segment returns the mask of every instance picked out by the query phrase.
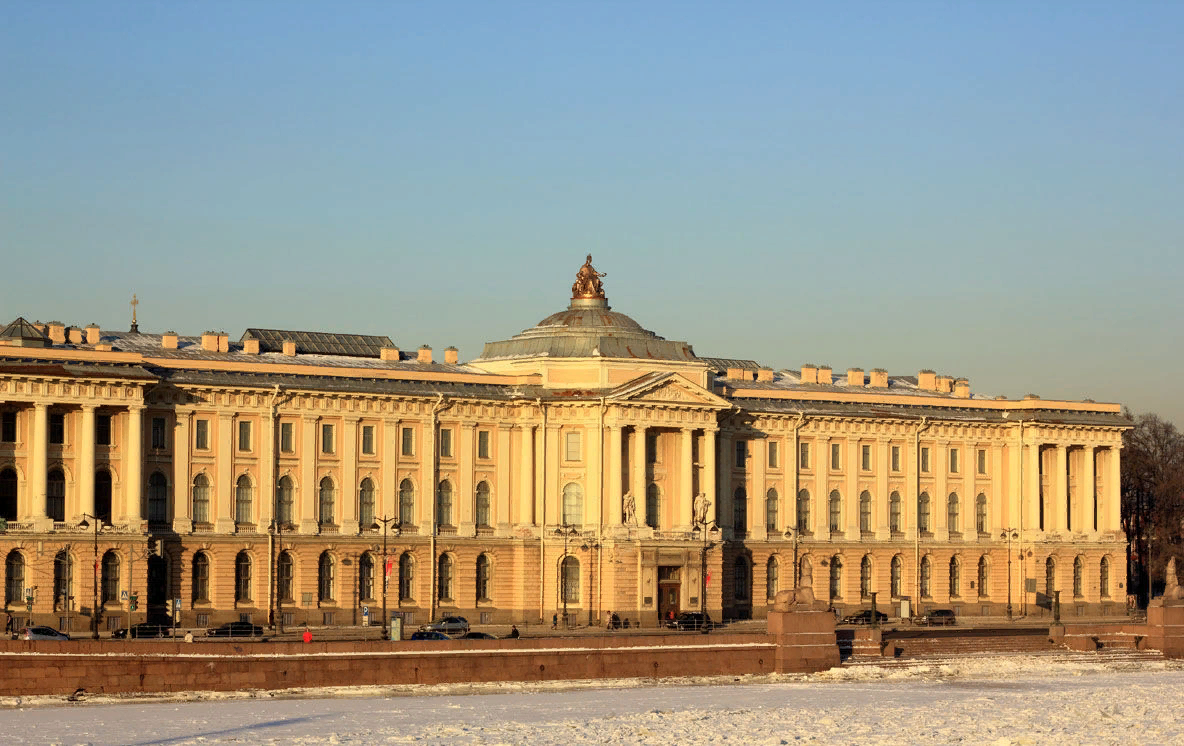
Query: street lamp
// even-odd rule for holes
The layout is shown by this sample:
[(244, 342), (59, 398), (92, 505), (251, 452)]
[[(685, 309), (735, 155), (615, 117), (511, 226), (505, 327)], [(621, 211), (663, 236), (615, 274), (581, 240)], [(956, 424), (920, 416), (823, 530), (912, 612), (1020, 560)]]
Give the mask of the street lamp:
[(273, 599), (274, 607), (268, 610), (271, 617), (271, 626), (276, 634), (284, 633), (282, 618), (282, 607), (280, 597), (280, 588), (281, 578), (278, 565), (279, 557), (282, 552), (282, 534), (286, 521), (279, 519), (272, 519), (267, 530), (275, 536), (275, 552), (272, 567), (274, 575), (274, 590)]
[(783, 532), (786, 538), (792, 539), (793, 543), (793, 568), (792, 572), (793, 586), (793, 590), (797, 590), (799, 581), (798, 574), (798, 562), (799, 564), (798, 547), (799, 531), (792, 527)]
[(561, 559), (560, 570), (560, 589), (563, 605), (563, 623), (565, 627), (568, 625), (568, 588), (565, 563), (568, 553), (568, 543), (571, 538), (578, 536), (580, 532), (578, 527), (564, 522), (561, 527), (556, 529), (555, 534), (563, 537), (564, 541), (563, 559)]
[(1012, 540), (1018, 540), (1020, 535), (1018, 530), (1009, 528), (1003, 530), (1000, 535), (1000, 539), (1005, 539), (1008, 544), (1007, 554), (1008, 566), (1008, 594), (1006, 611), (1009, 622), (1013, 619), (1012, 586)]
[(701, 546), (700, 593), (701, 630), (703, 634), (709, 633), (710, 626), (707, 622), (706, 602), (707, 586), (707, 552), (713, 545), (710, 541), (712, 531), (718, 532), (718, 526), (714, 520), (710, 520), (707, 515), (710, 505), (702, 494), (692, 522), (692, 537), (697, 538), (702, 537), (703, 541)]
[(83, 513), (79, 528), (86, 530), (90, 527), (88, 518), (94, 521), (93, 558), (92, 612), (91, 617), (92, 635), (93, 639), (99, 639), (98, 620), (98, 602), (99, 594), (98, 590), (99, 578), (98, 538), (101, 528), (111, 528), (110, 524), (106, 523), (99, 517)]
[(376, 530), (381, 526), (383, 533), (383, 547), (382, 551), (383, 559), (383, 581), (382, 590), (383, 628), (382, 639), (387, 639), (389, 626), (387, 606), (387, 584), (389, 575), (388, 558), (388, 527), (392, 526), (397, 537), (401, 531), (401, 523), (398, 517), (376, 517), (370, 528)]

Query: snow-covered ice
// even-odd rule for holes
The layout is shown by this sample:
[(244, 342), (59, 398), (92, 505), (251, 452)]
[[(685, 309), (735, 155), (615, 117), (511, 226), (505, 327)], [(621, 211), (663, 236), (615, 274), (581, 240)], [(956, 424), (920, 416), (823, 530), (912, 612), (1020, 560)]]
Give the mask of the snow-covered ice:
[(1087, 655), (991, 656), (949, 659), (905, 667), (867, 665), (847, 667), (812, 675), (469, 685), (345, 688), (224, 694), (190, 693), (144, 699), (94, 698), (67, 704), (62, 697), (0, 698), (0, 728), (6, 743), (103, 744), (411, 743), (434, 744), (676, 744), (699, 743), (772, 744), (915, 744), (919, 743), (1022, 744), (1184, 744), (1184, 663)]

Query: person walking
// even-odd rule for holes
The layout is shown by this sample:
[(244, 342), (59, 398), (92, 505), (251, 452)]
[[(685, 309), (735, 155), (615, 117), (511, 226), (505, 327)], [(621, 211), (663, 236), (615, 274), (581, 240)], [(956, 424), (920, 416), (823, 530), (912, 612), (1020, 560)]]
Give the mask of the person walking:
[(508, 636), (511, 639), (516, 639), (520, 638), (520, 633), (516, 625), (512, 625), (511, 631)]
[(306, 625), (302, 636), (303, 642), (307, 644), (312, 642), (312, 635), (310, 630)]

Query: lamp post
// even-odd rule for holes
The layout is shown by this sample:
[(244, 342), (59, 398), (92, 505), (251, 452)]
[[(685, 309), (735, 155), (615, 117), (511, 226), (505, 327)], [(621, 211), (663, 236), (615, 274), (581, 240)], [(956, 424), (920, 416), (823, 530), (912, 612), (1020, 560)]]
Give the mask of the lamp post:
[(388, 562), (388, 527), (392, 526), (397, 537), (401, 531), (401, 523), (398, 517), (376, 517), (370, 528), (376, 530), (381, 526), (383, 533), (383, 544), (382, 553), (383, 559), (382, 570), (383, 574), (382, 587), (383, 630), (382, 639), (387, 639), (389, 627), (389, 623), (387, 607), (387, 585), (389, 573)]
[[(1009, 621), (1013, 620), (1012, 585), (1012, 540), (1018, 540), (1019, 536), (1018, 530), (1009, 528), (1003, 530), (1000, 535), (1000, 539), (1006, 539), (1008, 546), (1007, 550), (1008, 570), (1008, 592), (1006, 612)], [(979, 590), (981, 595), (982, 589)]]
[(700, 586), (700, 594), (701, 630), (703, 634), (709, 633), (710, 626), (707, 622), (706, 602), (707, 586), (707, 553), (711, 547), (710, 536), (712, 531), (718, 531), (718, 526), (714, 520), (708, 519), (707, 514), (709, 506), (704, 498), (703, 502), (694, 517), (692, 534), (695, 538), (702, 537), (703, 541), (701, 547)]
[(109, 528), (111, 524), (106, 524), (100, 517), (83, 513), (79, 527), (85, 531), (91, 526), (87, 519), (91, 519), (94, 524), (93, 555), (92, 612), (91, 616), (92, 638), (97, 640), (99, 636), (98, 623), (98, 605), (99, 593), (98, 588), (99, 578), (98, 540), (100, 529)]
[(280, 588), (281, 578), (278, 565), (279, 558), (282, 552), (282, 534), (285, 522), (282, 518), (272, 519), (268, 529), (275, 537), (274, 559), (272, 563), (272, 569), (274, 576), (274, 590), (273, 599), (274, 607), (270, 610), (272, 625), (275, 634), (283, 634), (282, 609), (280, 597)]
[(563, 537), (564, 541), (563, 558), (560, 565), (560, 590), (562, 598), (563, 608), (563, 623), (566, 628), (568, 622), (568, 587), (566, 571), (564, 564), (568, 554), (568, 541), (579, 534), (579, 530), (577, 526), (564, 522), (561, 527), (556, 529), (555, 534)]
[(794, 528), (788, 528), (784, 533), (785, 537), (793, 540), (793, 567), (792, 572), (793, 590), (797, 590), (799, 581), (798, 574), (798, 562), (799, 564), (798, 547), (799, 531)]

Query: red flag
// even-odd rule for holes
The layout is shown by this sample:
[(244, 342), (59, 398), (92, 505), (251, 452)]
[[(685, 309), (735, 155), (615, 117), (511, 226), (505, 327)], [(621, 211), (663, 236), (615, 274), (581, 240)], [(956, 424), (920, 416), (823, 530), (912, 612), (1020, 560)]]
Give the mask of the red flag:
[(710, 572), (709, 571), (706, 575), (705, 581), (705, 585), (709, 585), (711, 576)]
[(393, 560), (388, 559), (386, 563), (385, 570), (385, 575), (388, 580), (390, 576), (393, 568)]

